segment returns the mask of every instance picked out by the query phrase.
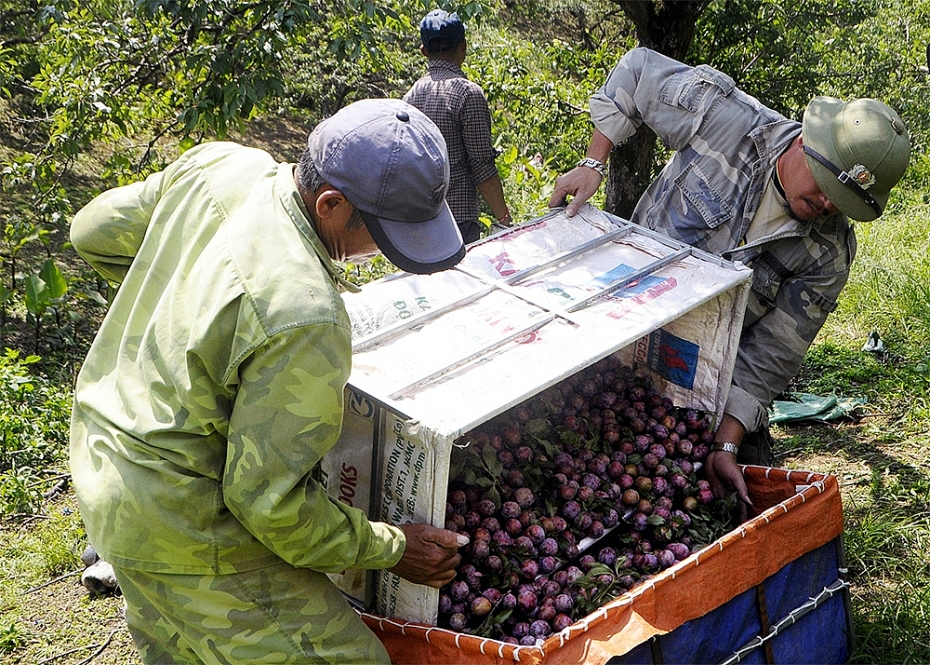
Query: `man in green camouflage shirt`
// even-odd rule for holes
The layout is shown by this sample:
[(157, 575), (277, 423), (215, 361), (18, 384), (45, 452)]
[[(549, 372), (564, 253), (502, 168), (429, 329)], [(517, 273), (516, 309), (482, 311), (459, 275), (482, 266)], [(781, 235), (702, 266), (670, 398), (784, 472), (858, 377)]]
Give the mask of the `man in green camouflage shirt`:
[(444, 199), (449, 173), (445, 144), (436, 126), (412, 106), (398, 100), (363, 100), (349, 106), (314, 128), (299, 164), (277, 163), (263, 151), (223, 142), (200, 145), (142, 182), (110, 190), (90, 202), (73, 219), (71, 235), (76, 250), (105, 278), (120, 286), (79, 375), (75, 393), (71, 439), (72, 474), (90, 542), (114, 568), (126, 602), (129, 627), (145, 663), (388, 663), (388, 654), (325, 574), (351, 568), (392, 570), (409, 581), (438, 587), (452, 579), (462, 537), (425, 524), (392, 525), (369, 521), (361, 511), (330, 499), (311, 473), (341, 433), (344, 389), (351, 365), (351, 332), (338, 288), (353, 289), (332, 261), (358, 260), (380, 251), (401, 268), (421, 274), (449, 268), (465, 256), (461, 236)]
[(857, 247), (851, 219), (871, 222), (883, 212), (890, 191), (906, 170), (910, 149), (905, 124), (893, 110), (875, 99), (847, 101), (818, 96), (809, 103), (801, 123), (785, 118), (736, 88), (732, 78), (703, 64), (693, 68), (642, 47), (626, 53), (589, 102), (595, 130), (585, 157), (575, 169), (558, 178), (550, 206), (563, 205), (570, 194), (565, 213), (571, 216), (597, 190), (604, 175), (604, 164), (614, 145), (621, 145), (644, 122), (675, 154), (638, 202), (630, 220), (693, 246), (753, 268), (753, 279), (728, 398), (707, 465), (708, 477), (718, 497), (736, 489), (744, 512), (749, 499), (737, 462), (770, 465), (773, 459), (767, 445), (767, 407), (792, 379), (845, 284)]

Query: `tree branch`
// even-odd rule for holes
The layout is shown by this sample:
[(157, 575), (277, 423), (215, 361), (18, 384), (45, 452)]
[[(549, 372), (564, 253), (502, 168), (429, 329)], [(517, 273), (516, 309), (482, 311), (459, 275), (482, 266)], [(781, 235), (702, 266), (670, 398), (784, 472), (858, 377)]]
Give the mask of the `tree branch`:
[(111, 643), (113, 636), (121, 629), (117, 628), (110, 633), (104, 642), (98, 645), (92, 645), (79, 647), (60, 653), (38, 662), (36, 665), (45, 665), (59, 659), (74, 653), (95, 647), (96, 651), (86, 658), (78, 663), (78, 665), (86, 665), (98, 655)]
[(37, 586), (30, 588), (23, 592), (23, 595), (27, 595), (34, 592), (68, 578), (81, 574), (84, 570), (75, 570), (62, 575)]
[(95, 657), (101, 653), (108, 647), (112, 640), (114, 636), (119, 630), (118, 628), (111, 631), (111, 632), (103, 643), (100, 644), (96, 651), (87, 658), (79, 663), (77, 665), (85, 665), (95, 658)]

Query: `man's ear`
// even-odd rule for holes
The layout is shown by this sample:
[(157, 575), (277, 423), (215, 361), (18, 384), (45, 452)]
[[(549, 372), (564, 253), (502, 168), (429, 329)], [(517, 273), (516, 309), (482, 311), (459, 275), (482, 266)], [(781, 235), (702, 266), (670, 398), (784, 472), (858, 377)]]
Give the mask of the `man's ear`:
[(348, 201), (340, 191), (330, 187), (324, 184), (318, 191), (315, 206), (316, 213), (319, 219), (330, 219), (338, 210), (341, 205), (349, 205)]

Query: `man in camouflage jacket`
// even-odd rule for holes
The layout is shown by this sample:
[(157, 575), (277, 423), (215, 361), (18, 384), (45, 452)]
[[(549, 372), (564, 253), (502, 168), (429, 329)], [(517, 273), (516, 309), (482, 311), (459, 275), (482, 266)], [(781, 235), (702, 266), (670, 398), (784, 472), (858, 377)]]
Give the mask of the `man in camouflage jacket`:
[(199, 145), (144, 181), (104, 192), (76, 214), (70, 234), (77, 252), (118, 289), (79, 375), (75, 393), (71, 437), (72, 474), (90, 543), (114, 568), (126, 601), (128, 624), (144, 663), (388, 662), (387, 652), (326, 576), (350, 568), (391, 569), (403, 578), (437, 587), (452, 579), (462, 539), (452, 532), (422, 524), (393, 525), (369, 521), (362, 511), (330, 499), (311, 472), (341, 434), (344, 390), (351, 366), (351, 332), (339, 288), (353, 289), (333, 261), (356, 260), (380, 251), (405, 270), (427, 273), (451, 267), (464, 256), (463, 242), (444, 198), (449, 172), (442, 135), (426, 116), (400, 100), (363, 100), (347, 107), (315, 128), (299, 164), (278, 163), (266, 152), (223, 141)]
[(728, 260), (745, 262), (754, 272), (729, 396), (708, 463), (708, 476), (718, 496), (735, 489), (746, 504), (750, 501), (736, 463), (772, 464), (771, 452), (754, 443), (763, 438), (743, 435), (767, 431), (767, 406), (788, 385), (846, 283), (856, 249), (855, 233), (849, 218), (870, 222), (882, 213), (890, 191), (904, 173), (909, 159), (909, 142), (904, 124), (894, 111), (875, 99), (846, 101), (820, 96), (810, 102), (801, 123), (785, 118), (736, 88), (732, 78), (705, 65), (692, 68), (643, 47), (626, 53), (589, 102), (595, 130), (585, 158), (573, 170), (558, 179), (550, 206), (564, 205), (567, 194), (573, 197), (566, 207), (570, 216), (599, 188), (608, 154), (645, 122), (675, 154), (637, 203), (630, 220)]

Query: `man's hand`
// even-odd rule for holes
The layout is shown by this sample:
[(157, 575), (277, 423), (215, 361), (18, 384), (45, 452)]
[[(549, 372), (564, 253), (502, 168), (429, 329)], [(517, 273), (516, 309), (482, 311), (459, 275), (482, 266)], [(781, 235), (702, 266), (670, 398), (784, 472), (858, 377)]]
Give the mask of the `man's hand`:
[[(556, 179), (554, 190), (549, 202), (549, 207), (566, 206), (565, 212), (568, 217), (574, 216), (578, 210), (598, 189), (604, 175), (594, 168), (586, 166), (575, 166), (577, 167)], [(604, 165), (613, 147), (613, 142), (595, 127), (584, 161), (593, 160)], [(566, 196), (574, 197), (566, 205)]]
[(748, 508), (752, 506), (745, 481), (734, 454), (724, 451), (710, 451), (705, 460), (706, 474), (711, 490), (716, 498), (724, 498), (735, 491), (738, 499), (739, 521), (744, 523), (748, 518)]
[(457, 566), (462, 558), (458, 553), (459, 547), (468, 544), (468, 538), (453, 531), (437, 528), (426, 524), (414, 523), (399, 526), (406, 536), (406, 549), (400, 561), (390, 571), (413, 583), (439, 588), (454, 579)]
[(567, 195), (574, 197), (567, 203), (565, 212), (568, 217), (574, 216), (578, 210), (599, 188), (602, 178), (599, 172), (589, 167), (577, 167), (556, 179), (554, 190), (549, 202), (549, 207), (557, 207), (566, 204)]

